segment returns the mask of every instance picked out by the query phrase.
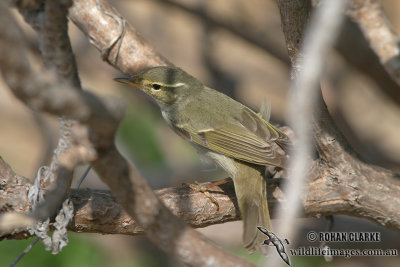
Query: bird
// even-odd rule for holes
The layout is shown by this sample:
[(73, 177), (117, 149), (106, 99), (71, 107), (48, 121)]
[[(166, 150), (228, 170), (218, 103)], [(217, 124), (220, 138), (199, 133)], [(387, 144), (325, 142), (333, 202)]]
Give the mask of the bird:
[(211, 159), (221, 167), (232, 177), (239, 208), (243, 222), (243, 245), (251, 253), (257, 250), (261, 251), (261, 247), (265, 238), (263, 234), (256, 228), (260, 226), (271, 231), (272, 229), (268, 207), (265, 175), (267, 166), (284, 168), (287, 157), (287, 152), (291, 145), (290, 140), (286, 134), (263, 118), (263, 116), (237, 101), (218, 91), (204, 85), (197, 79), (180, 68), (171, 66), (158, 66), (148, 68), (133, 76), (126, 78), (115, 78), (116, 81), (137, 87), (154, 99), (160, 108), (162, 116), (169, 126), (180, 136), (191, 144), (197, 151), (201, 158)]

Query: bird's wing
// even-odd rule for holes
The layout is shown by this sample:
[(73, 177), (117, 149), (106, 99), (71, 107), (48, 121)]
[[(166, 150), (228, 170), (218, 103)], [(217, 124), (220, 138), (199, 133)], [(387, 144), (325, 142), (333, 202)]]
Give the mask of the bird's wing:
[(192, 129), (185, 127), (175, 129), (180, 135), (191, 142), (224, 155), (251, 163), (262, 165), (270, 165), (282, 167), (286, 158), (283, 152), (285, 144), (289, 144), (289, 140), (287, 136), (275, 127), (261, 118), (249, 109), (244, 108), (240, 115), (235, 117), (234, 121), (227, 122), (220, 127), (208, 129)]

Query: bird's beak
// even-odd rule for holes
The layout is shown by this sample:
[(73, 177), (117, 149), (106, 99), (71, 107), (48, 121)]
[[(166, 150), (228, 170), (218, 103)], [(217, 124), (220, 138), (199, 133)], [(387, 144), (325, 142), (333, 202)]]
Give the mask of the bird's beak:
[(131, 85), (138, 87), (141, 87), (138, 80), (136, 79), (134, 78), (136, 77), (133, 77), (129, 78), (114, 78), (114, 81)]

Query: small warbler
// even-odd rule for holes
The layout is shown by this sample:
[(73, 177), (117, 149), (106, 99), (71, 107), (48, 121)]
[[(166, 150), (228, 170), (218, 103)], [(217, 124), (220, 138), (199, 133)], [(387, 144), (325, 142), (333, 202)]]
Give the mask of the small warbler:
[(268, 208), (265, 175), (267, 165), (283, 167), (286, 158), (285, 153), (290, 144), (289, 138), (282, 132), (249, 108), (221, 93), (205, 86), (198, 80), (181, 69), (176, 67), (163, 66), (150, 68), (130, 78), (115, 78), (116, 81), (136, 86), (153, 98), (158, 104), (161, 109), (163, 118), (176, 133), (191, 143), (201, 155), (213, 160), (229, 173), (233, 180), (240, 211), (244, 223), (243, 242), (246, 249), (250, 252), (260, 249), (265, 237), (256, 227), (261, 226), (271, 231), (270, 217)]

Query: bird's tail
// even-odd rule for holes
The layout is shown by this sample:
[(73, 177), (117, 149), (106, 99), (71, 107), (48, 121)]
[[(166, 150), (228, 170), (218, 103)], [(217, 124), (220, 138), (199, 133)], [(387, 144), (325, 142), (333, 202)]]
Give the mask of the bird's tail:
[(246, 249), (250, 252), (257, 250), (262, 251), (261, 247), (264, 240), (268, 238), (258, 230), (256, 226), (261, 226), (270, 231), (272, 230), (267, 200), (266, 182), (264, 177), (265, 167), (263, 166), (252, 165), (242, 162), (236, 161), (238, 165), (238, 172), (234, 180), (235, 190), (239, 205), (239, 208), (241, 212), (243, 223), (243, 242)]

